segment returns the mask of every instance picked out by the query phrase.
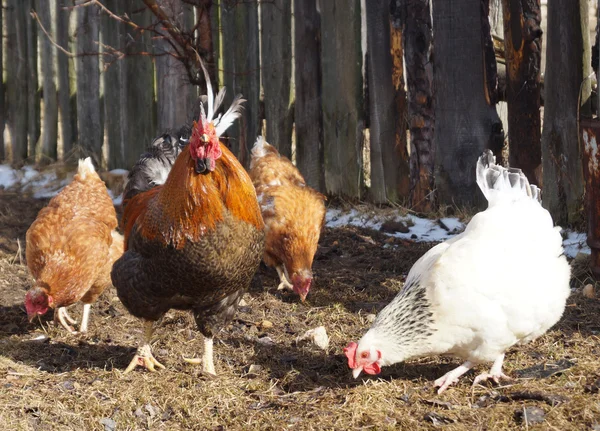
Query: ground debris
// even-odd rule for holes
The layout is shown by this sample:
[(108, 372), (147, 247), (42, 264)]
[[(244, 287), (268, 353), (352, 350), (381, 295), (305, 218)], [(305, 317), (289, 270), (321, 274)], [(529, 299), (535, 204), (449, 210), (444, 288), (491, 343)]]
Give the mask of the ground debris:
[(320, 326), (318, 327), (307, 331), (302, 335), (296, 338), (296, 344), (306, 340), (311, 341), (317, 346), (323, 350), (327, 350), (329, 343), (329, 338), (327, 334), (326, 330), (324, 326)]
[(437, 399), (431, 399), (427, 400), (423, 400), (424, 403), (435, 406), (439, 407), (443, 407), (449, 410), (451, 410), (456, 407), (455, 406), (449, 402), (442, 401)]
[(435, 426), (441, 426), (453, 423), (455, 422), (455, 420), (451, 418), (444, 416), (441, 415), (434, 412), (429, 412), (424, 415), (424, 420), (430, 422)]
[(488, 395), (481, 396), (475, 404), (475, 406), (481, 408), (489, 406), (492, 404), (500, 402), (508, 402), (528, 400), (541, 401), (553, 407), (570, 401), (567, 397), (555, 394), (548, 394), (540, 392), (516, 392), (504, 394), (500, 394), (495, 391)]
[(596, 394), (596, 393), (600, 392), (600, 378), (590, 378), (592, 379), (588, 379), (588, 381), (584, 386), (584, 391), (588, 393)]
[(562, 359), (554, 363), (545, 363), (536, 365), (520, 370), (516, 370), (514, 373), (517, 377), (523, 379), (542, 378), (546, 378), (560, 373), (576, 365), (576, 362), (566, 359)]
[(388, 220), (383, 223), (380, 229), (381, 232), (389, 233), (392, 234), (400, 232), (401, 233), (409, 233), (409, 228), (407, 224), (401, 221), (392, 220)]
[(104, 417), (100, 420), (100, 424), (104, 426), (104, 430), (107, 431), (114, 431), (116, 428), (116, 423), (113, 419)]
[(545, 411), (539, 407), (533, 406), (529, 406), (521, 408), (515, 411), (515, 419), (519, 424), (523, 424), (527, 426), (536, 424), (544, 422), (545, 418)]

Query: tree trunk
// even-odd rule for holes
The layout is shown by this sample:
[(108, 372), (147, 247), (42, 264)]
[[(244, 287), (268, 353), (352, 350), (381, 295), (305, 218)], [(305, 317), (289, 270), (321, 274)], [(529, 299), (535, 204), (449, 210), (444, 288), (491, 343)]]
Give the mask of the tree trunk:
[(434, 185), (434, 164), (435, 160), (434, 131), (435, 122), (433, 92), (432, 31), (430, 0), (406, 0), (405, 7), (404, 49), (406, 65), (410, 138), (410, 175), (411, 199), (412, 207), (418, 211), (431, 211), (434, 203), (433, 189)]
[(371, 198), (374, 202), (383, 203), (390, 201), (397, 202), (399, 197), (398, 192), (398, 183), (400, 171), (400, 155), (396, 147), (395, 136), (396, 128), (395, 91), (392, 79), (393, 63), (391, 53), (390, 28), (390, 0), (371, 0), (366, 3), (367, 37), (367, 46), (368, 58), (367, 65), (369, 98), (371, 182), (370, 193)]
[(324, 162), (322, 128), (321, 103), (320, 31), (320, 18), (316, 6), (316, 0), (295, 0), (294, 7), (295, 78), (295, 107), (296, 157), (297, 165), (308, 185), (320, 191), (325, 191), (323, 167)]
[[(43, 99), (44, 103), (43, 120), (43, 125), (41, 139), (41, 146), (42, 156), (49, 161), (57, 161), (58, 119), (57, 92), (55, 80), (54, 59), (54, 47), (48, 37), (41, 31), (39, 31), (39, 41), (41, 61), (41, 70), (43, 78)], [(51, 30), (52, 26), (50, 3), (48, 0), (36, 0), (36, 6), (40, 21), (44, 28)]]
[(99, 83), (99, 60), (97, 55), (84, 55), (98, 52), (99, 30), (99, 9), (95, 6), (77, 8), (77, 36), (76, 40), (77, 52), (80, 56), (76, 58), (77, 72), (77, 95), (78, 143), (80, 148), (81, 156), (92, 156), (97, 165), (102, 166), (102, 149), (103, 139), (101, 123)]
[[(5, 145), (4, 134), (6, 119), (5, 91), (4, 80), (3, 78), (5, 69), (3, 65), (4, 52), (3, 47), (4, 43), (0, 40), (0, 162), (4, 162), (6, 158)], [(3, 22), (3, 9), (2, 1), (0, 0), (0, 26), (5, 29)]]
[(321, 2), (321, 26), (322, 42), (321, 57), (323, 86), (322, 91), (323, 125), (325, 148), (325, 177), (326, 189), (329, 193), (354, 197), (360, 197), (363, 189), (362, 158), (364, 122), (361, 36), (360, 1), (329, 0)]
[[(191, 124), (192, 116), (197, 98), (197, 88), (189, 82), (187, 72), (183, 64), (172, 55), (173, 49), (167, 41), (159, 40), (154, 43), (154, 52), (159, 55), (155, 58), (156, 71), (158, 131), (161, 133), (168, 129), (178, 129), (183, 125), (187, 123)], [(174, 22), (186, 32), (193, 26), (193, 10), (189, 5), (185, 5), (179, 0), (164, 0), (159, 3), (166, 13), (173, 18)]]
[(292, 155), (292, 99), (290, 89), (292, 80), (291, 5), (291, 0), (276, 0), (272, 2), (261, 2), (261, 30), (262, 34), (261, 49), (261, 60), (266, 126), (266, 140), (277, 148), (281, 154), (291, 159)]
[(227, 145), (237, 156), (241, 163), (246, 167), (249, 161), (248, 153), (260, 132), (259, 110), (260, 100), (260, 75), (259, 52), (258, 7), (256, 2), (240, 2), (236, 0), (221, 0), (221, 19), (223, 58), (223, 69), (224, 83), (228, 90), (225, 104), (228, 106), (235, 94), (241, 93), (247, 101), (243, 115), (229, 130), (229, 140), (225, 141)]
[(12, 152), (12, 162), (16, 164), (24, 161), (27, 157), (28, 147), (27, 143), (28, 127), (27, 90), (28, 82), (27, 67), (27, 57), (26, 4), (20, 0), (8, 0), (6, 9), (7, 49), (7, 58), (13, 59), (7, 62), (7, 81), (11, 84), (7, 86), (8, 124), (10, 133)]
[[(140, 52), (152, 52), (151, 35), (147, 32), (140, 33), (128, 26), (126, 39), (134, 42), (127, 43), (126, 54), (130, 54), (124, 60), (122, 66), (122, 76), (124, 89), (121, 93), (124, 124), (122, 121), (126, 166), (131, 167), (135, 164), (141, 155), (156, 136), (155, 125), (156, 113), (154, 101), (154, 69), (151, 57), (140, 55), (134, 55)], [(152, 24), (152, 15), (149, 9), (140, 8), (138, 0), (128, 0), (124, 2), (125, 12), (138, 26), (145, 27)]]
[(475, 180), (475, 167), (478, 158), (485, 148), (490, 148), (497, 132), (501, 128), (495, 106), (489, 104), (486, 98), (486, 85), (482, 71), (484, 62), (482, 32), (482, 10), (480, 0), (455, 0), (451, 2), (438, 1), (433, 9), (433, 23), (436, 36), (434, 46), (435, 55), (434, 61), (436, 97), (435, 102), (435, 114), (436, 122), (434, 143), (436, 150), (436, 186), (440, 203), (462, 206), (471, 206), (482, 201), (481, 194), (477, 192)]
[(410, 194), (410, 173), (409, 156), (407, 144), (408, 114), (407, 109), (407, 96), (405, 87), (404, 66), (403, 35), (402, 37), (403, 17), (402, 4), (403, 0), (390, 0), (391, 20), (390, 33), (392, 60), (392, 80), (394, 96), (395, 126), (394, 139), (395, 143), (394, 150), (398, 158), (396, 189), (399, 200), (408, 201)]
[(41, 100), (41, 96), (38, 79), (38, 47), (37, 41), (38, 25), (29, 13), (31, 9), (34, 9), (34, 0), (22, 0), (26, 7), (23, 11), (25, 17), (27, 40), (27, 73), (29, 82), (27, 88), (27, 94), (28, 100), (27, 104), (28, 112), (28, 139), (29, 143), (28, 158), (32, 161), (36, 161), (36, 149), (41, 133), (40, 110)]
[[(104, 131), (108, 148), (108, 169), (122, 168), (126, 167), (125, 158), (125, 143), (120, 130), (123, 125), (123, 106), (121, 102), (121, 94), (124, 90), (121, 68), (123, 67), (123, 61), (118, 60), (116, 55), (105, 52), (103, 56), (104, 68), (103, 66), (104, 98)], [(102, 18), (102, 31), (101, 36), (105, 45), (121, 49), (122, 42), (125, 32), (124, 24), (105, 14)], [(120, 15), (124, 10), (120, 0), (106, 0), (106, 7), (114, 13)]]
[[(581, 100), (585, 101), (590, 99), (590, 80), (582, 81), (590, 74), (590, 50), (588, 26), (588, 0), (548, 0), (548, 20), (547, 55), (545, 77), (545, 100), (542, 145), (544, 206), (548, 208), (555, 222), (559, 224), (573, 223), (581, 219), (580, 209), (583, 193), (583, 178), (577, 120), (579, 92), (581, 84)], [(589, 112), (589, 107), (583, 107), (582, 113)]]
[(541, 73), (540, 69), (542, 40), (540, 0), (503, 0), (504, 20), (504, 37), (507, 78), (507, 93), (509, 134), (509, 162), (511, 166), (521, 168), (531, 183), (541, 184), (541, 150), (540, 83)]
[[(201, 55), (207, 68), (214, 90), (218, 88), (218, 69), (217, 59), (219, 51), (219, 37), (218, 4), (212, 0), (200, 0), (200, 6), (196, 8), (198, 33), (197, 42), (197, 50)], [(187, 16), (193, 21), (193, 14)], [(194, 25), (192, 21), (190, 27)]]
[[(58, 93), (58, 107), (60, 114), (60, 121), (63, 150), (63, 158), (66, 159), (73, 148), (74, 138), (74, 131), (72, 125), (72, 114), (70, 98), (69, 69), (69, 57), (60, 50), (57, 50), (57, 61)], [(55, 23), (56, 21), (56, 41), (58, 45), (68, 50), (69, 48), (69, 23), (70, 17), (69, 0), (56, 0)]]

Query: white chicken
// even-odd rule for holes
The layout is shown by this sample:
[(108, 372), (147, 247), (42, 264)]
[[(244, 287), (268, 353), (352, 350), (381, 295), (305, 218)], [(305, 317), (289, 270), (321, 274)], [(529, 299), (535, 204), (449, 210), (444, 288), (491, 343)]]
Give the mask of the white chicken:
[(466, 362), (434, 381), (440, 394), (476, 364), (493, 362), (491, 371), (476, 376), (473, 385), (490, 378), (498, 384), (500, 378), (509, 378), (501, 371), (505, 353), (512, 345), (528, 342), (542, 335), (561, 318), (569, 293), (570, 267), (563, 252), (560, 228), (554, 226), (550, 214), (541, 206), (539, 189), (529, 183), (521, 170), (497, 166), (492, 152), (486, 151), (478, 160), (476, 171), (477, 183), (488, 201), (488, 208), (474, 216), (463, 233), (432, 248), (414, 264), (400, 293), (380, 313), (370, 329), (358, 343), (351, 343), (344, 350), (355, 379), (361, 373), (378, 374), (381, 367), (418, 357), (443, 354), (457, 356)]

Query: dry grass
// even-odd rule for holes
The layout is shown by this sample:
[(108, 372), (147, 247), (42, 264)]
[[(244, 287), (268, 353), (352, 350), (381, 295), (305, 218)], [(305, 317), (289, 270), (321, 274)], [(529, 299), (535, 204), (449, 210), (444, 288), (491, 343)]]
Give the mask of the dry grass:
[[(351, 379), (341, 348), (364, 333), (370, 316), (390, 300), (398, 290), (411, 264), (430, 247), (401, 240), (390, 240), (377, 232), (354, 228), (331, 230), (325, 232), (315, 263), (317, 285), (304, 306), (292, 294), (277, 292), (274, 272), (261, 268), (263, 287), (251, 290), (232, 324), (219, 334), (215, 349), (218, 378), (210, 379), (180, 357), (199, 355), (202, 343), (190, 314), (172, 311), (164, 318), (156, 332), (154, 352), (167, 369), (154, 374), (138, 370), (126, 375), (121, 374), (133, 354), (142, 326), (127, 313), (112, 290), (105, 293), (93, 308), (88, 338), (65, 334), (48, 319), (28, 324), (22, 305), (23, 296), (31, 281), (24, 266), (14, 259), (18, 247), (15, 239), (21, 239), (42, 203), (17, 196), (0, 195), (0, 422), (6, 430), (107, 430), (115, 423), (117, 430), (169, 429), (403, 429), (502, 430), (506, 429), (569, 430), (589, 429), (600, 420), (600, 407), (593, 383), (600, 377), (597, 366), (599, 322), (598, 301), (574, 294), (559, 325), (535, 343), (510, 350), (506, 360), (506, 372), (511, 376), (528, 375), (527, 368), (566, 359), (574, 365), (552, 376), (517, 379), (512, 385), (471, 387), (473, 372), (466, 375), (458, 385), (438, 397), (430, 382), (457, 364), (457, 360), (429, 358), (389, 367), (377, 378)], [(321, 324), (327, 328), (331, 342), (327, 353), (308, 343), (296, 344), (296, 337)], [(527, 426), (518, 422), (515, 415), (528, 406), (537, 406), (545, 411), (545, 422)], [(585, 278), (585, 262), (578, 262), (576, 281)], [(274, 323), (270, 329), (262, 329), (264, 319)], [(264, 343), (266, 335), (274, 342), (271, 346)], [(79, 315), (79, 305), (71, 314)], [(381, 247), (387, 240), (391, 247)]]

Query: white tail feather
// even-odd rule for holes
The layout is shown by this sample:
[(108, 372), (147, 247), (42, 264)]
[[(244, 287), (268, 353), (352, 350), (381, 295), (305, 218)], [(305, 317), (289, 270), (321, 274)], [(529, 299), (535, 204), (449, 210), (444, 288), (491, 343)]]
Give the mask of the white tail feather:
[(91, 157), (88, 157), (84, 159), (80, 159), (78, 165), (78, 174), (81, 178), (82, 180), (85, 179), (87, 174), (96, 172), (92, 162)]
[(477, 184), (488, 201), (491, 205), (496, 202), (499, 198), (515, 200), (525, 197), (541, 202), (541, 195), (540, 190), (536, 185), (531, 185), (526, 177), (520, 169), (514, 168), (505, 168), (496, 164), (496, 159), (490, 150), (486, 150), (478, 160), (476, 171)]

